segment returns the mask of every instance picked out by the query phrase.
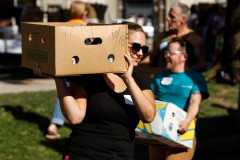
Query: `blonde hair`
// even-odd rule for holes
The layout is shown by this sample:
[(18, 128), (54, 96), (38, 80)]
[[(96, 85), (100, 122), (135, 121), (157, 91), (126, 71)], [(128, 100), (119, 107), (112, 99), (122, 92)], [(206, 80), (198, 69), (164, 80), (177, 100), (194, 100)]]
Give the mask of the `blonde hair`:
[(70, 9), (71, 14), (71, 18), (74, 19), (81, 19), (85, 18), (86, 14), (86, 7), (85, 3), (84, 3), (80, 1), (75, 1), (73, 2), (72, 3)]

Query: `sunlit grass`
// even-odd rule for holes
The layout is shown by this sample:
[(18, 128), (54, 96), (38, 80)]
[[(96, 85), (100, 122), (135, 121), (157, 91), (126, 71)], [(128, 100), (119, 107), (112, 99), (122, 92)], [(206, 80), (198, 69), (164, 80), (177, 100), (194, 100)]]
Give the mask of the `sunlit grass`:
[(70, 133), (70, 128), (66, 126), (58, 129), (62, 136), (62, 138), (56, 141), (50, 141), (46, 140), (44, 136), (47, 129), (52, 112), (52, 110), (56, 96), (56, 91), (50, 91), (48, 92), (35, 92), (31, 93), (9, 94), (0, 95), (0, 120), (1, 124), (0, 137), (0, 159), (17, 160), (17, 159), (32, 160), (32, 159), (39, 160), (45, 159), (54, 160), (61, 159), (61, 152), (63, 149), (66, 138)]
[[(57, 160), (61, 159), (61, 154), (63, 150), (65, 142), (71, 131), (68, 123), (63, 127), (59, 129), (62, 138), (52, 141), (46, 140), (44, 136), (48, 126), (56, 96), (57, 96), (56, 91), (48, 91), (46, 92), (33, 92), (29, 93), (27, 92), (15, 94), (4, 94), (0, 95), (0, 122), (1, 126), (0, 133), (0, 159), (15, 160)], [(200, 106), (199, 117), (200, 127), (198, 135), (200, 141), (201, 140), (229, 136), (236, 134), (236, 127), (231, 127), (237, 125), (236, 123), (238, 102), (239, 86), (237, 85), (233, 86), (228, 84), (220, 84), (215, 82), (214, 75), (216, 72), (211, 70), (203, 74), (208, 78), (208, 86), (210, 97), (206, 100), (204, 100)], [(6, 77), (6, 79), (16, 76), (15, 72), (11, 74), (0, 74), (0, 79)], [(22, 77), (26, 77), (27, 74), (22, 74)]]

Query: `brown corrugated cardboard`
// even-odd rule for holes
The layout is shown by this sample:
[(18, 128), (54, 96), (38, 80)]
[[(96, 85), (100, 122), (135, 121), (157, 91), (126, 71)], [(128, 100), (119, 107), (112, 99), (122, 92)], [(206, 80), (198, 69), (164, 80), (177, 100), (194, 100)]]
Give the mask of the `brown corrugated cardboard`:
[[(41, 70), (45, 73), (57, 76), (72, 75), (85, 74), (106, 73), (110, 72), (117, 73), (124, 73), (127, 69), (127, 63), (123, 55), (127, 52), (127, 42), (128, 34), (127, 25), (118, 24), (114, 25), (104, 24), (94, 24), (74, 23), (63, 22), (35, 23), (26, 22), (22, 24), (22, 66), (32, 69), (34, 61), (38, 61)], [(101, 44), (87, 45), (85, 40), (93, 40), (88, 38), (101, 39)]]

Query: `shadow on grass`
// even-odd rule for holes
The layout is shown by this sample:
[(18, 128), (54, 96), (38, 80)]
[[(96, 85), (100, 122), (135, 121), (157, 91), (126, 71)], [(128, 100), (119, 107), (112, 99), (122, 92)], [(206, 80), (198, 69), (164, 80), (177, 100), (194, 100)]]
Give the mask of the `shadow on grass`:
[(39, 143), (49, 148), (51, 148), (58, 152), (62, 154), (63, 153), (68, 140), (68, 138), (58, 138), (60, 139), (52, 140), (48, 140), (42, 141)]
[[(237, 117), (237, 111), (233, 109), (228, 109), (226, 107), (216, 104), (211, 105), (215, 107), (226, 109), (228, 110), (229, 115), (227, 116), (216, 117), (208, 118), (199, 118), (199, 128), (197, 132), (197, 146), (193, 160), (240, 160), (240, 154), (239, 150), (240, 144), (240, 133), (238, 129)], [(137, 144), (135, 147), (135, 157), (139, 157), (134, 159), (138, 160), (142, 157), (146, 158), (144, 160), (149, 160), (145, 157), (148, 155), (148, 146), (141, 144)]]
[(202, 141), (198, 142), (194, 158), (192, 159), (195, 160), (239, 160), (240, 158), (239, 148), (240, 140), (240, 134), (236, 134), (228, 137), (224, 137), (207, 140)]
[(211, 106), (218, 108), (225, 109), (226, 109), (229, 114), (233, 116), (237, 116), (236, 113), (237, 115), (237, 110), (232, 108), (227, 108), (226, 106), (218, 104), (212, 104)]
[(201, 140), (213, 139), (223, 137), (228, 137), (236, 134), (239, 133), (238, 128), (237, 130), (238, 125), (235, 116), (221, 116), (223, 117), (205, 118), (200, 118), (199, 121), (199, 129), (197, 135), (198, 135), (198, 139)]
[(49, 124), (49, 119), (45, 117), (40, 115), (33, 112), (24, 112), (23, 106), (19, 106), (21, 105), (17, 106), (0, 106), (0, 107), (5, 108), (3, 109), (7, 112), (11, 112), (12, 114), (15, 118), (15, 119), (19, 120), (23, 120), (31, 123), (35, 123), (38, 124), (38, 127), (40, 131), (44, 134), (46, 130), (46, 126), (50, 125)]
[[(2, 108), (7, 112), (11, 112), (15, 119), (37, 124), (40, 131), (42, 132), (43, 136), (45, 136), (47, 129), (48, 124), (49, 126), (49, 122), (50, 120), (46, 117), (42, 116), (33, 112), (26, 112), (23, 110), (23, 106), (10, 106), (6, 105), (4, 106), (0, 106), (0, 108)], [(63, 153), (64, 147), (66, 143), (67, 139), (68, 138), (59, 138), (61, 139), (53, 140), (48, 140), (40, 141), (40, 145), (41, 144), (47, 147), (51, 148), (60, 153)], [(69, 124), (65, 124), (65, 126), (70, 128), (71, 127)]]
[(220, 108), (227, 109), (229, 116), (225, 116), (209, 118), (200, 118), (199, 121), (199, 129), (197, 133), (198, 141), (196, 150), (194, 158), (194, 160), (224, 160), (228, 159), (235, 160), (240, 159), (239, 147), (240, 143), (240, 136), (239, 127), (237, 121), (237, 110), (231, 109), (229, 109), (223, 106), (217, 104), (213, 104), (212, 106)]
[[(240, 139), (240, 135), (237, 129), (237, 125), (236, 116), (236, 111), (229, 111), (233, 113), (228, 116), (217, 117), (211, 118), (199, 118), (199, 130), (197, 135), (198, 137), (198, 143), (194, 158), (194, 160), (215, 160), (236, 159), (240, 159), (239, 149)], [(37, 124), (40, 131), (42, 132), (43, 136), (46, 132), (47, 127), (49, 123), (49, 119), (48, 118), (33, 112), (25, 112), (24, 107), (20, 105), (18, 106), (10, 106), (4, 105), (6, 106), (0, 106), (0, 108), (3, 108), (6, 112), (10, 112), (17, 120), (21, 120)], [(67, 140), (67, 138), (63, 138), (52, 141), (46, 140), (39, 141), (39, 143), (60, 153), (63, 153)], [(147, 160), (148, 158), (148, 146), (139, 144), (135, 145), (135, 159), (138, 160), (142, 159)], [(224, 106), (218, 105), (212, 105), (219, 108)], [(70, 125), (66, 124), (67, 127), (70, 127)]]
[(33, 74), (32, 70), (27, 68), (21, 67), (21, 55), (13, 54), (0, 54), (0, 80), (17, 79), (21, 79), (36, 78), (40, 78), (40, 77)]
[(210, 106), (218, 108), (226, 109), (229, 114), (228, 116), (215, 117), (207, 118), (199, 118), (199, 122), (198, 139), (200, 140), (205, 139), (209, 139), (221, 137), (225, 137), (233, 135), (239, 133), (237, 119), (237, 109), (227, 108), (225, 106), (217, 104), (213, 104)]
[(214, 103), (210, 105), (212, 106), (212, 107), (224, 109), (228, 112), (229, 115), (227, 116), (216, 117), (206, 118), (201, 118), (200, 117), (199, 122), (198, 139), (202, 140), (203, 139), (210, 139), (222, 137), (226, 137), (234, 135), (239, 133), (239, 130), (240, 126), (239, 126), (237, 118), (238, 114), (237, 115), (238, 110), (236, 109), (226, 107), (226, 106)]
[(240, 158), (239, 148), (240, 144), (240, 136), (237, 124), (235, 116), (225, 116), (221, 117), (213, 118), (208, 118), (200, 119), (200, 128), (198, 134), (198, 141), (196, 150), (194, 158), (194, 160), (225, 160), (229, 159), (234, 160), (239, 160)]
[(14, 67), (10, 66), (5, 66), (4, 68), (0, 68), (0, 74), (1, 72), (0, 79), (0, 80), (15, 79), (20, 79), (35, 78), (39, 78), (39, 77), (33, 74), (32, 70), (18, 66)]
[[(197, 147), (194, 156), (193, 160), (239, 160), (240, 158), (239, 145), (240, 147), (240, 135), (237, 129), (237, 125), (236, 118), (233, 114), (229, 116), (218, 117), (210, 118), (200, 118), (199, 121), (199, 129), (197, 135)], [(135, 143), (135, 159), (138, 160), (148, 160), (148, 146), (145, 145), (140, 143), (140, 144)]]

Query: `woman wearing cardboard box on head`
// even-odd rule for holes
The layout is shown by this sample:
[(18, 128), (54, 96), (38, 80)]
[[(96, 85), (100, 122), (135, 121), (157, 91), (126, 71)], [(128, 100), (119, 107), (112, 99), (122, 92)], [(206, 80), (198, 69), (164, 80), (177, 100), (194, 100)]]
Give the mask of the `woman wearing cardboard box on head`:
[[(129, 66), (128, 71), (122, 74), (115, 74), (111, 73), (90, 75), (85, 75), (75, 78), (71, 82), (69, 88), (66, 85), (63, 78), (55, 77), (56, 85), (61, 106), (62, 111), (67, 120), (73, 125), (73, 129), (69, 141), (68, 145), (63, 155), (63, 160), (94, 159), (109, 159), (128, 160), (133, 159), (135, 129), (139, 121), (150, 122), (154, 119), (156, 113), (154, 97), (152, 92), (148, 83), (141, 79), (132, 76), (133, 68), (137, 66), (144, 54), (147, 54), (148, 48), (146, 45), (146, 38), (142, 27), (134, 23), (128, 23), (128, 52), (125, 56)], [(35, 64), (33, 69), (35, 74), (42, 74), (37, 64)]]

